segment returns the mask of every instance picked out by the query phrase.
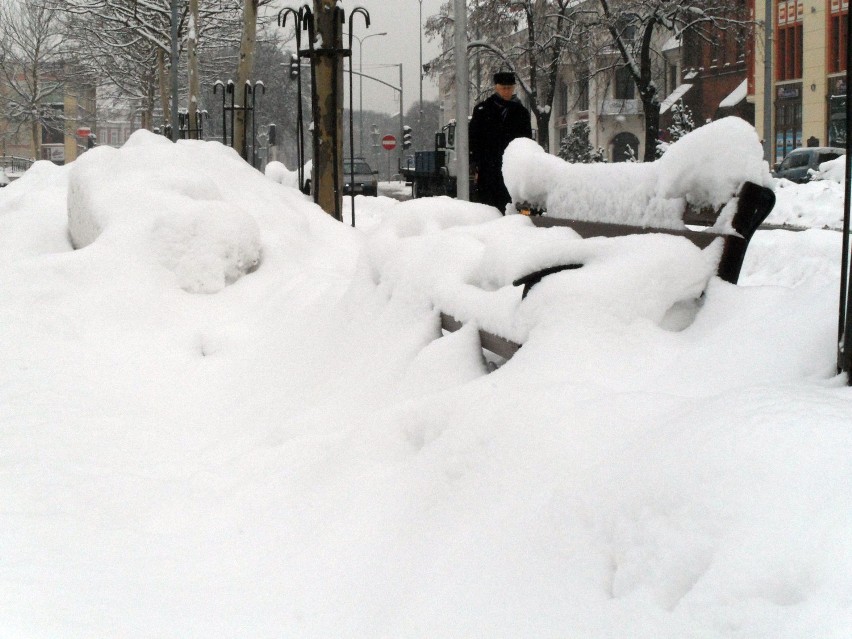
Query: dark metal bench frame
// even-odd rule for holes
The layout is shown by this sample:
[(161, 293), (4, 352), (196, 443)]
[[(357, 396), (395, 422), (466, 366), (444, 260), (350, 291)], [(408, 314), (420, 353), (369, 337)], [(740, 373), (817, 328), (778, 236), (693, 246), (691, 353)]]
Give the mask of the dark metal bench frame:
[[(532, 210), (531, 221), (537, 227), (569, 226), (583, 238), (598, 237), (618, 237), (636, 234), (659, 233), (684, 237), (700, 248), (705, 248), (720, 237), (723, 242), (722, 252), (717, 268), (717, 275), (723, 280), (733, 284), (737, 283), (748, 246), (752, 237), (771, 211), (775, 202), (775, 195), (771, 189), (746, 181), (738, 194), (737, 210), (731, 222), (733, 233), (727, 233), (717, 230), (670, 229), (655, 227), (643, 227), (603, 222), (574, 220), (541, 215), (526, 203), (515, 205), (520, 210)], [(522, 345), (479, 329), (482, 348), (509, 360)], [(514, 281), (514, 286), (523, 286), (522, 298), (526, 296), (531, 289), (546, 276), (565, 270), (580, 268), (583, 264), (567, 264), (549, 267), (529, 274)], [(709, 227), (715, 224), (719, 212), (693, 211), (688, 210), (682, 219), (688, 225)], [(449, 332), (457, 330), (463, 326), (461, 322), (449, 315), (441, 312), (441, 328)]]

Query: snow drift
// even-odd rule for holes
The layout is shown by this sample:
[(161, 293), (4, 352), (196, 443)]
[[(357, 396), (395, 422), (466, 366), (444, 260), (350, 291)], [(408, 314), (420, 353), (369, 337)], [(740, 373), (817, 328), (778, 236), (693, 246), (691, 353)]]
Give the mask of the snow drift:
[[(739, 287), (711, 278), (694, 319), (675, 331), (662, 319), (675, 299), (705, 287), (702, 253), (670, 236), (579, 241), (568, 229), (534, 229), (526, 218), (441, 197), (397, 204), (382, 198), (357, 198), (359, 229), (337, 223), (297, 192), (234, 160), (232, 152), (216, 144), (168, 144), (142, 136), (128, 147), (75, 161), (78, 235), (91, 243), (76, 252), (68, 245), (67, 169), (45, 166), (0, 191), (0, 627), (14, 639), (155, 638), (401, 637), (729, 639), (846, 639), (852, 626), (852, 392), (834, 372), (840, 234), (830, 231), (759, 231), (752, 240)], [(154, 234), (168, 212), (197, 223), (197, 252), (174, 240), (189, 269), (208, 272), (211, 254), (223, 270), (221, 235), (236, 232), (219, 215), (232, 215), (261, 250), (260, 268), (210, 295), (189, 295), (161, 262), (170, 239)], [(441, 338), (437, 303), (525, 333), (524, 347), (506, 364), (488, 375), (473, 326)], [(544, 279), (523, 302), (509, 280), (526, 267), (556, 258), (585, 259), (587, 267)]]
[(145, 237), (145, 244), (161, 265), (173, 271), (180, 286), (190, 292), (216, 292), (258, 266), (261, 256), (258, 225), (250, 214), (231, 199), (225, 197), (221, 188), (227, 173), (245, 171), (245, 163), (233, 152), (223, 154), (221, 145), (209, 141), (176, 145), (161, 136), (141, 130), (134, 133), (125, 146), (118, 150), (107, 146), (98, 147), (86, 153), (74, 163), (69, 176), (68, 199), (68, 226), (73, 245), (79, 249), (92, 244), (106, 231), (113, 229), (115, 235), (126, 233)]

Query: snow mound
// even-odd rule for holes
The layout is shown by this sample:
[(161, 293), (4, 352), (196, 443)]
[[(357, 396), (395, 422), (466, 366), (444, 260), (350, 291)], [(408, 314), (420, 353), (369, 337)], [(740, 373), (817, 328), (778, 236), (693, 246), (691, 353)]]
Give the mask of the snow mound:
[(546, 208), (549, 216), (666, 228), (683, 228), (682, 216), (687, 203), (697, 207), (709, 206), (718, 209), (731, 200), (746, 180), (768, 186), (773, 184), (768, 167), (762, 158), (762, 148), (754, 128), (740, 118), (730, 117), (710, 123), (688, 134), (670, 146), (660, 161), (653, 163), (627, 164), (571, 164), (547, 153), (531, 140), (517, 139), (511, 143), (504, 154), (503, 171), (505, 182), (514, 202), (530, 202), (534, 207)]
[[(73, 163), (69, 176), (68, 199), (68, 229), (74, 248), (83, 248), (95, 242), (106, 232), (110, 232), (114, 242), (132, 238), (131, 246), (145, 246), (158, 263), (174, 272), (179, 286), (189, 292), (215, 293), (258, 266), (261, 255), (260, 229), (250, 213), (225, 197), (219, 185), (228, 183), (225, 174), (253, 171), (232, 151), (217, 143), (193, 142), (176, 145), (148, 131), (137, 131), (121, 149), (99, 147), (86, 153)], [(108, 182), (103, 179), (104, 174), (112, 177)], [(147, 239), (140, 243), (139, 236)]]
[(812, 177), (813, 181), (829, 180), (839, 184), (843, 184), (845, 179), (846, 156), (843, 155), (839, 157), (823, 163), (819, 165), (818, 170)]
[(272, 161), (267, 163), (265, 170), (265, 175), (270, 179), (277, 183), (293, 188), (298, 188), (298, 172), (289, 170), (281, 161)]
[(775, 189), (776, 203), (766, 220), (767, 224), (818, 228), (841, 229), (843, 225), (843, 217), (844, 195), (841, 176), (841, 182), (836, 182), (832, 179), (821, 179), (799, 184), (783, 179), (778, 179)]
[(66, 207), (66, 197), (68, 166), (58, 166), (48, 161), (37, 161), (17, 179), (0, 190), (0, 264), (38, 255), (71, 251), (68, 234)]

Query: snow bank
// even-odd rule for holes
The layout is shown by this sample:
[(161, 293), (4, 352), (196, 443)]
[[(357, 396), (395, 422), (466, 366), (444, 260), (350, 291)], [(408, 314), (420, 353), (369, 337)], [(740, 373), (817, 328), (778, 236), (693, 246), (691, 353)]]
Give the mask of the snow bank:
[(68, 234), (66, 203), (67, 184), (70, 167), (56, 165), (48, 161), (37, 161), (22, 176), (0, 190), (0, 263), (43, 254), (57, 253), (71, 250)]
[(745, 180), (768, 186), (772, 183), (768, 167), (762, 158), (763, 151), (754, 128), (740, 118), (728, 117), (700, 127), (671, 145), (659, 162), (632, 164), (570, 164), (546, 153), (531, 140), (519, 139), (512, 142), (504, 155), (503, 171), (506, 184), (514, 202), (528, 201), (535, 206), (544, 207), (550, 216), (667, 228), (683, 228), (682, 216), (687, 202), (696, 207), (711, 206), (718, 209), (732, 200)]
[(281, 161), (272, 161), (267, 163), (264, 173), (267, 177), (280, 184), (293, 188), (298, 188), (298, 172), (289, 170)]
[(74, 246), (79, 249), (96, 242), (105, 231), (112, 230), (114, 234), (146, 237), (144, 243), (161, 265), (173, 271), (181, 288), (191, 292), (215, 292), (232, 283), (257, 266), (261, 257), (260, 231), (257, 223), (248, 211), (222, 193), (227, 173), (246, 171), (247, 165), (232, 151), (217, 143), (200, 142), (175, 145), (161, 136), (142, 130), (134, 133), (122, 148), (98, 147), (86, 153), (73, 163), (69, 177), (68, 200), (68, 228)]
[[(536, 229), (524, 215), (500, 216), (493, 208), (436, 198), (394, 204), (386, 198), (355, 198), (367, 230), (337, 223), (298, 192), (267, 179), (216, 145), (170, 145), (143, 137), (122, 151), (95, 156), (79, 182), (98, 217), (101, 230), (83, 251), (54, 243), (65, 213), (67, 169), (45, 166), (0, 193), (0, 626), (13, 638), (404, 637), (715, 639), (846, 639), (852, 626), (852, 428), (852, 392), (835, 373), (840, 234), (833, 231), (758, 231), (746, 257), (740, 287), (712, 278), (696, 316), (682, 331), (667, 330), (668, 305), (703, 288), (705, 253), (677, 237), (645, 236), (579, 241), (569, 229)], [(261, 230), (263, 266), (215, 295), (187, 295), (162, 265), (177, 204), (207, 238), (199, 253), (183, 253), (187, 239), (174, 240), (189, 267), (207, 257), (209, 239), (235, 233), (217, 208), (249, 211)], [(440, 339), (436, 303), (529, 337), (513, 359), (487, 376), (474, 325)], [(560, 260), (581, 260), (585, 267), (545, 278), (523, 302), (510, 281), (525, 270)], [(123, 161), (147, 153), (163, 176), (133, 183)], [(205, 179), (188, 185), (170, 182), (203, 163)], [(109, 196), (116, 177), (129, 186), (123, 199)], [(17, 244), (28, 248), (7, 262), (4, 250)]]
[(829, 180), (839, 184), (843, 184), (845, 180), (846, 156), (842, 156), (823, 163), (819, 165), (818, 170), (812, 177), (813, 180)]
[[(775, 225), (787, 225), (795, 227), (841, 229), (843, 225), (843, 209), (844, 203), (843, 178), (841, 173), (840, 182), (829, 179), (814, 180), (803, 184), (797, 184), (785, 179), (776, 180), (775, 192), (776, 204), (764, 223)], [(830, 174), (834, 175), (832, 169)]]

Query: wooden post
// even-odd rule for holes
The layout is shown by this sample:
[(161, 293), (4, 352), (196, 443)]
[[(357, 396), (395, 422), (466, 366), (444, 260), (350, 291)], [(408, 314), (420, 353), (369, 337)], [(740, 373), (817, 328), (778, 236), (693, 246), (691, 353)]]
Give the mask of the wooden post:
[(343, 104), (342, 11), (337, 5), (337, 0), (314, 0), (314, 10), (313, 14), (315, 33), (313, 67), (314, 82), (313, 87), (313, 168), (312, 189), (314, 200), (326, 212), (342, 222), (343, 168), (343, 129), (342, 124)]
[(469, 145), (468, 126), (469, 104), (469, 72), (467, 50), (467, 9), (466, 0), (455, 0), (454, 7), (454, 46), (456, 78), (456, 118), (457, 122), (455, 138), (456, 164), (457, 198), (461, 200), (469, 200)]

